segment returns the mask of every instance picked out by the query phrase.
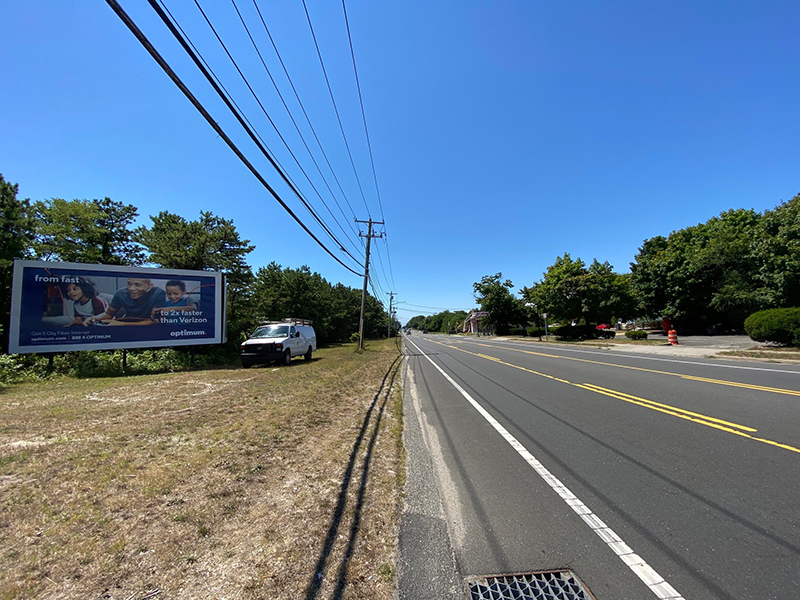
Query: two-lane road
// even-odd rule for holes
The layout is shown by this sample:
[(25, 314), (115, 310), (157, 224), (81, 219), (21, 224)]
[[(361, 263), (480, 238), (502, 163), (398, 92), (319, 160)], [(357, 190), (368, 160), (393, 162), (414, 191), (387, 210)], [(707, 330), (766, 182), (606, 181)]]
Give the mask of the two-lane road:
[(800, 599), (800, 371), (792, 366), (634, 356), (565, 346), (470, 339), (454, 336), (412, 335), (406, 339), (408, 392), (414, 412), (406, 418), (419, 420), (427, 452), (431, 455), (458, 568), (463, 576), (526, 572), (571, 567), (599, 599), (672, 598)]

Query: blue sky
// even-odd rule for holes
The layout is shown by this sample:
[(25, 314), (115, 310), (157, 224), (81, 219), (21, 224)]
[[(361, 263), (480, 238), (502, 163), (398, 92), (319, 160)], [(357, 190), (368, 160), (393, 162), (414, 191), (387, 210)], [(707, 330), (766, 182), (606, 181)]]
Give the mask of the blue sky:
[[(362, 121), (340, 1), (306, 0), (364, 195), (359, 190), (321, 71), (301, 0), (257, 1), (345, 195), (340, 193), (318, 150), (315, 155), (336, 200), (317, 173), (228, 0), (200, 2), (314, 185), (309, 184), (231, 65), (192, 0), (164, 1), (303, 193), (354, 255), (361, 248), (351, 219), (386, 219), (387, 241), (376, 241), (373, 268), (379, 298), (393, 291), (402, 303), (399, 318), (474, 305), (472, 283), (499, 271), (519, 288), (536, 281), (559, 254), (608, 261), (625, 273), (644, 239), (702, 222), (728, 208), (768, 209), (800, 192), (800, 54), (797, 50), (800, 6), (796, 1), (740, 2), (371, 1), (346, 1), (380, 195), (378, 202)], [(283, 211), (165, 75), (104, 1), (29, 0), (0, 7), (0, 124), (0, 172), (29, 199), (110, 197), (139, 207), (141, 224), (164, 209), (194, 220), (202, 209), (234, 221), (239, 232), (257, 246), (248, 259), (254, 269), (274, 261), (289, 268), (307, 265), (331, 281), (360, 288), (361, 280), (334, 261)], [(312, 220), (256, 149), (144, 0), (119, 1), (208, 110), (299, 216), (311, 226)], [(315, 145), (251, 1), (235, 0), (312, 149)], [(313, 188), (318, 189), (346, 234), (329, 215)], [(336, 246), (312, 225), (314, 232), (333, 250)]]

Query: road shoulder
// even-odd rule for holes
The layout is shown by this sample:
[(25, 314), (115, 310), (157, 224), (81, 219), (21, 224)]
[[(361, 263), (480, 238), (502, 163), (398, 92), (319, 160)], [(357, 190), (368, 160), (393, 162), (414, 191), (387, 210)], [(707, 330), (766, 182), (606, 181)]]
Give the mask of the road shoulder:
[(464, 596), (454, 551), (451, 543), (443, 506), (434, 471), (434, 467), (422, 431), (418, 408), (414, 400), (416, 392), (412, 374), (408, 366), (409, 356), (403, 358), (403, 399), (405, 418), (403, 438), (406, 450), (407, 471), (405, 508), (400, 520), (398, 555), (398, 584), (396, 596), (399, 600), (462, 600)]

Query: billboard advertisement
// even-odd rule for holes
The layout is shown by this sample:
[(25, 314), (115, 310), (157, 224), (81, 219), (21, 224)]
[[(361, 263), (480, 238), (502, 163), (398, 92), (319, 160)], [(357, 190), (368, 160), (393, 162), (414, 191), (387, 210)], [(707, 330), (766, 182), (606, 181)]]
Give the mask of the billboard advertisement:
[(222, 274), (213, 272), (19, 260), (14, 262), (9, 348), (10, 353), (45, 353), (66, 351), (190, 345), (223, 343), (224, 339), (224, 295)]

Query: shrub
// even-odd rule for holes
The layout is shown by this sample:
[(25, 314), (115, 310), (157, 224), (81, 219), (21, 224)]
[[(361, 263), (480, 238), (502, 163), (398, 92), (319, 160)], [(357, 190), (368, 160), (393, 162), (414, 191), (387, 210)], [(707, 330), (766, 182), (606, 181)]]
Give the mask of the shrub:
[(532, 327), (527, 330), (527, 335), (531, 337), (543, 337), (546, 335), (546, 331), (544, 330), (545, 329)]
[[(81, 378), (118, 376), (137, 374), (171, 372), (190, 369), (191, 360), (188, 348), (161, 348), (159, 349), (134, 349), (128, 350), (126, 362), (127, 367), (124, 374), (122, 368), (123, 350), (103, 351), (86, 351), (59, 353), (54, 356), (52, 373), (49, 371), (48, 356), (34, 354), (0, 355), (0, 384), (9, 384), (45, 378), (50, 375), (63, 375)], [(228, 364), (230, 360), (229, 354), (221, 347), (210, 348), (199, 346), (196, 351), (195, 368), (202, 368), (217, 364)]]
[(626, 338), (633, 340), (643, 340), (648, 338), (648, 334), (646, 331), (638, 330), (633, 330), (627, 331), (625, 333)]
[(782, 345), (793, 346), (800, 346), (800, 308), (784, 308), (780, 309), (769, 309), (751, 314), (744, 322), (745, 331), (751, 339), (761, 342), (770, 342)]

